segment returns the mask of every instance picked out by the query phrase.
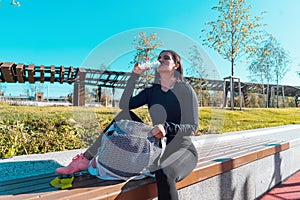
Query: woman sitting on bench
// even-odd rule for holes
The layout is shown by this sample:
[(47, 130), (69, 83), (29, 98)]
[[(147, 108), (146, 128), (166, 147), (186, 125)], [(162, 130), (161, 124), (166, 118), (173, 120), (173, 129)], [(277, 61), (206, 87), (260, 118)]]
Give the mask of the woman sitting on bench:
[[(196, 166), (198, 159), (197, 152), (189, 136), (195, 133), (198, 127), (198, 105), (196, 96), (194, 91), (188, 83), (184, 82), (182, 62), (180, 56), (175, 52), (171, 50), (164, 50), (159, 55), (158, 60), (160, 64), (156, 71), (154, 83), (152, 87), (144, 89), (140, 93), (133, 97), (132, 96), (135, 85), (141, 74), (148, 70), (139, 68), (139, 64), (135, 64), (132, 75), (130, 77), (120, 100), (120, 108), (123, 110), (121, 114), (128, 113), (128, 116), (116, 116), (120, 118), (135, 118), (131, 120), (140, 121), (130, 110), (147, 105), (154, 127), (151, 132), (154, 137), (159, 138), (167, 137), (167, 144), (158, 166), (155, 171), (155, 177), (157, 181), (158, 195), (158, 200), (178, 199), (178, 193), (176, 187), (176, 183), (186, 177)], [(101, 144), (101, 134), (97, 140), (81, 155), (77, 155), (67, 167), (56, 168), (56, 173), (61, 174), (70, 174), (87, 169), (90, 161), (97, 153), (98, 149)]]

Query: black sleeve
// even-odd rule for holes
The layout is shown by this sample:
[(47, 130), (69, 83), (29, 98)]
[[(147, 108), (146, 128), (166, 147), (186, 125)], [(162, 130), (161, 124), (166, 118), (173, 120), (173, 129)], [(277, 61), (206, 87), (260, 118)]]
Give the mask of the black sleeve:
[(181, 111), (181, 120), (180, 124), (173, 123), (169, 122), (164, 122), (164, 127), (166, 131), (166, 133), (174, 136), (179, 134), (182, 136), (189, 136), (193, 133), (196, 133), (198, 128), (198, 103), (196, 95), (194, 91), (190, 85), (186, 84), (182, 85), (175, 92), (175, 93), (180, 103)]
[(132, 73), (132, 75), (130, 76), (120, 99), (119, 106), (120, 109), (125, 110), (129, 110), (137, 108), (146, 104), (147, 102), (147, 92), (144, 90), (143, 90), (137, 95), (133, 97), (132, 96), (136, 84), (140, 76), (141, 75), (135, 74), (137, 73)]

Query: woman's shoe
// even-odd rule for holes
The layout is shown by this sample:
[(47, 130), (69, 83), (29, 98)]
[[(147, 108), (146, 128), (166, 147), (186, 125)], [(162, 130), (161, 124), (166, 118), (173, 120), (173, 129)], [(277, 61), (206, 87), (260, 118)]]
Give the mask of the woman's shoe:
[(86, 158), (82, 155), (84, 154), (80, 154), (76, 156), (72, 159), (72, 161), (68, 166), (64, 167), (57, 168), (55, 171), (57, 174), (71, 174), (87, 169), (90, 161)]

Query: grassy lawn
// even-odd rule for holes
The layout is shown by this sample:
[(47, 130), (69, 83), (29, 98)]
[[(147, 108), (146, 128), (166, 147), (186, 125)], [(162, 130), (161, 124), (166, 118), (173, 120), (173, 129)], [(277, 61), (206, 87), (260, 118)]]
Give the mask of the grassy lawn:
[[(120, 110), (116, 108), (73, 107), (53, 107), (9, 106), (1, 103), (0, 108), (0, 158), (3, 158), (18, 155), (75, 149), (82, 148), (90, 145), (101, 132), (111, 121)], [(256, 108), (243, 109), (242, 111), (213, 108), (199, 108), (199, 130), (197, 135), (228, 132), (284, 125), (291, 124), (300, 124), (300, 108), (270, 108), (266, 109)], [(152, 124), (146, 108), (135, 109), (135, 113), (147, 124)]]
[(278, 126), (290, 124), (300, 124), (300, 108), (288, 108), (284, 109), (280, 108), (248, 108), (241, 111), (237, 110), (226, 110), (218, 109), (200, 108), (199, 111), (200, 111), (199, 126), (200, 134), (213, 133), (220, 133), (236, 131), (243, 130), (249, 130), (259, 128)]

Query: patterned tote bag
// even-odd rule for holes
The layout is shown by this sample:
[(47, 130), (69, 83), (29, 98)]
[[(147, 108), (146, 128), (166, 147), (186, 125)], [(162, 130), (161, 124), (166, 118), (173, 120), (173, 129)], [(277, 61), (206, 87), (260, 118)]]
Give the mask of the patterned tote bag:
[[(166, 143), (152, 136), (151, 131), (153, 127), (140, 122), (128, 120), (121, 120), (113, 123), (107, 130), (102, 138), (101, 145), (99, 148), (98, 153), (95, 157), (97, 166), (95, 175), (103, 179), (110, 180), (127, 180), (140, 177), (144, 177), (145, 174), (149, 174), (149, 169), (153, 164), (161, 156)], [(163, 145), (159, 145), (161, 141)]]

